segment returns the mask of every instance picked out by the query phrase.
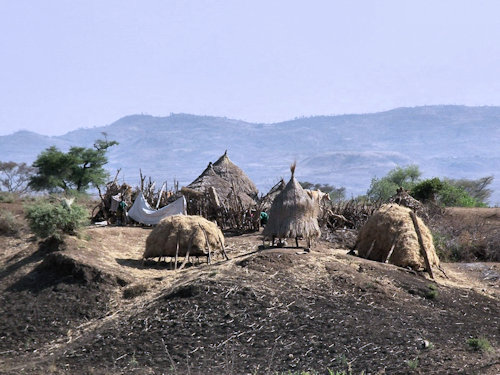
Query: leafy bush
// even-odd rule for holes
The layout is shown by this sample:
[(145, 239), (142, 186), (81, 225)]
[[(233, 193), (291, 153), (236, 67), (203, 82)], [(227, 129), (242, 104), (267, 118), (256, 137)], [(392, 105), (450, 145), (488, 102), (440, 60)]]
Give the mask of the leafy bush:
[(470, 195), (462, 188), (451, 185), (445, 182), (442, 190), (440, 191), (439, 196), (440, 196), (439, 200), (442, 205), (450, 207), (454, 206), (457, 207), (483, 207), (487, 206)]
[(13, 236), (17, 235), (22, 224), (10, 211), (0, 211), (0, 235), (8, 235)]
[(411, 194), (414, 198), (423, 202), (428, 201), (435, 201), (437, 197), (436, 197), (439, 192), (443, 189), (443, 182), (438, 178), (428, 179), (423, 181), (419, 183), (412, 189)]
[(30, 228), (35, 235), (40, 238), (45, 238), (52, 237), (61, 239), (64, 234), (75, 235), (80, 228), (87, 224), (88, 220), (88, 213), (86, 209), (76, 204), (69, 204), (64, 201), (52, 203), (46, 200), (43, 200), (26, 207), (26, 215)]
[(447, 207), (483, 207), (487, 205), (472, 196), (464, 188), (452, 184), (447, 180), (441, 180), (438, 178), (433, 178), (422, 181), (412, 188), (411, 195), (415, 198), (421, 201), (431, 201)]
[(471, 338), (467, 340), (467, 344), (468, 344), (470, 348), (476, 351), (491, 351), (492, 349), (491, 345), (487, 339), (485, 338)]
[(417, 165), (409, 165), (405, 167), (397, 167), (388, 172), (386, 176), (379, 179), (377, 178), (373, 178), (369, 189), (367, 192), (367, 196), (374, 201), (381, 200), (386, 201), (391, 197), (396, 194), (398, 188), (402, 186), (405, 190), (409, 190), (413, 188), (419, 179), (421, 173)]

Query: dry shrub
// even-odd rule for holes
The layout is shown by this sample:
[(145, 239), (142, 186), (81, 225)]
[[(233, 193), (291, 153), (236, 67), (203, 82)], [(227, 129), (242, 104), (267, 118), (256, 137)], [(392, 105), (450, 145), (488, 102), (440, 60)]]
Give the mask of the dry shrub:
[(146, 248), (142, 258), (148, 258), (168, 256), (172, 257), (176, 255), (177, 247), (178, 242), (178, 256), (185, 256), (187, 251), (190, 247), (189, 256), (204, 256), (208, 255), (208, 251), (207, 240), (211, 251), (223, 249), (224, 243), (224, 237), (221, 231), (215, 223), (211, 222), (200, 216), (173, 215), (164, 219), (155, 227), (146, 240)]
[(10, 211), (0, 211), (0, 235), (13, 236), (17, 236), (19, 233), (23, 225), (21, 221), (14, 216)]
[(144, 294), (149, 290), (148, 285), (144, 284), (136, 284), (128, 287), (123, 290), (123, 297), (126, 299), (131, 299)]
[(457, 216), (441, 213), (430, 218), (429, 225), (432, 231), (434, 238), (434, 244), (437, 252), (443, 261), (500, 261), (500, 227), (497, 221), (492, 223), (482, 217), (474, 215), (461, 215)]
[[(425, 267), (425, 262), (421, 252), (416, 231), (410, 215), (411, 210), (396, 204), (387, 204), (382, 206), (375, 214), (368, 219), (366, 223), (361, 229), (359, 233), (356, 247), (360, 256), (373, 260), (385, 261), (389, 255), (388, 261), (393, 264), (403, 267), (410, 267), (414, 269)], [(426, 248), (431, 265), (439, 266), (439, 259), (435, 251), (433, 243), (433, 239), (430, 231), (421, 219), (417, 217), (418, 222), (424, 244)], [(394, 250), (389, 257), (390, 250), (394, 245)]]

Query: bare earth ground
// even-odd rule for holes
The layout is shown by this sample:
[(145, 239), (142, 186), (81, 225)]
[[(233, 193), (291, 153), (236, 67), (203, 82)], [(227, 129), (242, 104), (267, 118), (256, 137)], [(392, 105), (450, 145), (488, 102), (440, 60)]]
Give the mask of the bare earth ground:
[[(347, 255), (345, 249), (332, 249), (329, 242), (320, 242), (310, 254), (291, 248), (258, 251), (261, 239), (258, 234), (226, 237), (230, 262), (218, 258), (213, 265), (200, 264), (178, 271), (170, 270), (166, 262), (148, 261), (144, 266), (140, 260), (150, 229), (135, 227), (90, 228), (79, 238), (68, 238), (62, 251), (54, 251), (50, 244), (40, 245), (26, 234), (18, 238), (0, 236), (0, 374), (264, 374), (313, 370), (326, 375), (328, 369), (367, 374), (500, 374), (500, 263), (452, 263), (442, 265), (446, 275), (436, 270), (436, 280), (432, 281), (424, 274)], [(467, 344), (467, 338), (485, 337), (493, 347), (490, 351), (474, 351)], [(423, 340), (430, 342), (430, 347), (424, 349)]]

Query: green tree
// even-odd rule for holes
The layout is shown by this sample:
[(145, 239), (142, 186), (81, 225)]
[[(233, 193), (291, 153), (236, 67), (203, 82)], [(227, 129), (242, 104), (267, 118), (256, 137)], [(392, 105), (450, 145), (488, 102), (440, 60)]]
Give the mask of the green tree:
[(422, 201), (432, 201), (438, 204), (445, 206), (472, 207), (484, 206), (484, 203), (480, 201), (467, 192), (464, 188), (451, 184), (449, 179), (440, 180), (439, 178), (433, 178), (422, 181), (412, 188), (411, 195), (415, 198)]
[(411, 190), (415, 186), (421, 175), (418, 165), (409, 165), (405, 167), (397, 167), (388, 172), (386, 176), (379, 179), (374, 177), (371, 182), (370, 187), (367, 192), (367, 196), (372, 200), (388, 200), (391, 196), (395, 195), (398, 188), (402, 187), (407, 190)]
[(410, 194), (416, 199), (423, 202), (430, 201), (436, 202), (438, 195), (444, 188), (444, 183), (438, 178), (431, 178), (433, 179), (428, 179), (421, 182), (414, 186)]
[(466, 179), (445, 179), (448, 183), (454, 186), (465, 190), (468, 194), (479, 202), (486, 203), (492, 194), (492, 190), (487, 187), (494, 181), (494, 176), (486, 176), (476, 180)]
[(107, 174), (103, 167), (107, 162), (106, 152), (109, 147), (118, 144), (116, 141), (109, 141), (106, 139), (96, 141), (93, 148), (71, 147), (69, 152), (65, 153), (52, 146), (41, 153), (33, 164), (37, 169), (36, 175), (32, 176), (30, 180), (29, 186), (35, 190), (47, 190), (51, 191), (64, 190), (64, 191), (75, 190), (82, 192), (86, 191), (90, 185), (96, 186), (105, 182)]

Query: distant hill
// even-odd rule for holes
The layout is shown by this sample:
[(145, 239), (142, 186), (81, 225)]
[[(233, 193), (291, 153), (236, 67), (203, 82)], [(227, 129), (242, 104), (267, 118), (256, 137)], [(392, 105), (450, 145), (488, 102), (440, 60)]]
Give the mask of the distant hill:
[(493, 187), (495, 191), (490, 203), (500, 204), (500, 107), (432, 106), (400, 108), (384, 112), (369, 114), (307, 117), (274, 124), (251, 123), (218, 117), (175, 114), (165, 117), (142, 115), (127, 116), (109, 125), (72, 131), (62, 136), (50, 137), (24, 131), (0, 137), (0, 159), (31, 163), (42, 150), (54, 144), (65, 151), (72, 145), (89, 146), (106, 131), (108, 138), (121, 143), (110, 150), (108, 167), (112, 175), (118, 168), (122, 168), (121, 176), (130, 184), (138, 183), (139, 169), (159, 182), (167, 179), (170, 184), (175, 177), (181, 184), (188, 184), (198, 176), (210, 161), (215, 161), (227, 148), (229, 157), (242, 168), (264, 194), (281, 176), (288, 178), (290, 164), (297, 159), (297, 177), (301, 180), (345, 186), (349, 194), (356, 195), (365, 193), (373, 176), (381, 177), (397, 165), (418, 164), (425, 177), (440, 176), (455, 178), (477, 178), (489, 175), (496, 176)]

